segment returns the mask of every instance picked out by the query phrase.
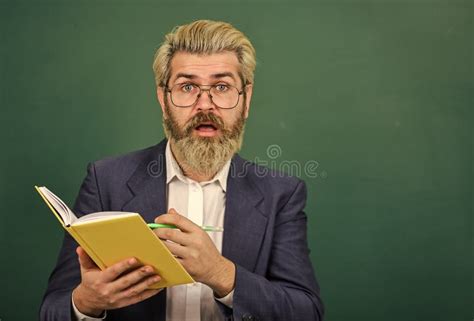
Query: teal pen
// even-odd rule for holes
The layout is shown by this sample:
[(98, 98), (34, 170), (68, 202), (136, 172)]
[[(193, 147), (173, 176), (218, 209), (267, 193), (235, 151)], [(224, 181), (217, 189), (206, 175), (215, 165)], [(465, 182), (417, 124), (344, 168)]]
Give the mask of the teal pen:
[[(178, 228), (175, 225), (167, 224), (151, 223), (149, 223), (146, 225), (152, 229), (163, 228), (170, 228), (174, 229)], [(220, 227), (208, 226), (201, 226), (202, 229), (207, 232), (223, 232), (224, 230), (224, 229)]]

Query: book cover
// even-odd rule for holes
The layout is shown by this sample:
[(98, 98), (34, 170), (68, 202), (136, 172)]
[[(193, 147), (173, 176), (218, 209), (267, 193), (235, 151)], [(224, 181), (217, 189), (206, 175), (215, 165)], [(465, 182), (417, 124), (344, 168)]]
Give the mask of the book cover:
[(193, 283), (193, 279), (158, 237), (153, 232), (138, 213), (114, 212), (100, 212), (88, 214), (78, 218), (73, 213), (62, 200), (45, 187), (35, 187), (38, 192), (65, 229), (87, 253), (97, 265), (102, 270), (124, 259), (135, 257), (143, 264), (153, 266), (155, 272), (163, 278), (149, 288), (162, 288), (180, 284)]

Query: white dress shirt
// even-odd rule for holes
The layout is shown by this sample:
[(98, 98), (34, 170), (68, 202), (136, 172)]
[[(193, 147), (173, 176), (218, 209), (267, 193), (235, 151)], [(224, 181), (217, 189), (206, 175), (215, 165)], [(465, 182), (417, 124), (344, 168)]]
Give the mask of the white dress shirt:
[[(183, 174), (172, 153), (168, 141), (165, 154), (167, 175), (166, 179), (167, 189), (167, 209), (173, 208), (180, 214), (186, 217), (198, 225), (223, 227), (224, 219), (227, 181), (230, 165), (230, 159), (212, 180), (199, 183), (187, 177)], [(233, 298), (233, 291), (223, 298), (215, 298), (211, 288), (201, 283), (190, 284), (175, 286), (167, 288), (166, 321), (218, 321), (221, 314), (215, 299), (232, 308)], [(207, 232), (217, 248), (221, 253), (223, 236), (223, 232)], [(93, 318), (80, 313), (72, 301), (73, 308), (78, 321), (95, 321), (105, 319), (106, 315), (102, 318)]]

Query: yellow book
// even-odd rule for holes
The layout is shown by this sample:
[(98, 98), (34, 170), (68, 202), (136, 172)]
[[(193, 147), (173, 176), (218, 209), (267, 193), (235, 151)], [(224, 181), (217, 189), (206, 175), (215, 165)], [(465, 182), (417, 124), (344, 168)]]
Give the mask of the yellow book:
[(88, 214), (78, 218), (62, 200), (45, 187), (35, 187), (38, 192), (65, 229), (87, 253), (97, 265), (102, 270), (127, 258), (134, 257), (143, 264), (153, 266), (157, 274), (161, 277), (160, 281), (149, 287), (156, 289), (180, 284), (193, 283), (193, 279), (158, 237), (152, 231), (138, 213), (116, 212), (101, 212)]

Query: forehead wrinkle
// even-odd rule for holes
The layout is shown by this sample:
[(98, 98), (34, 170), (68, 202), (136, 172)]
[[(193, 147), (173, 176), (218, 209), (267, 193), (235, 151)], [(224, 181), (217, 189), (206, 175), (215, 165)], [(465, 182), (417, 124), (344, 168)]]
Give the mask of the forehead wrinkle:
[[(240, 66), (237, 58), (229, 60), (223, 59), (221, 54), (205, 56), (196, 56), (192, 54), (177, 54), (171, 61), (170, 67), (171, 81), (175, 82), (181, 74), (185, 78), (193, 80), (196, 79), (204, 81), (207, 79), (212, 80), (223, 78), (228, 75), (235, 82), (242, 77), (240, 77)], [(217, 61), (208, 61), (209, 58), (216, 58)], [(173, 70), (178, 73), (173, 75)]]

